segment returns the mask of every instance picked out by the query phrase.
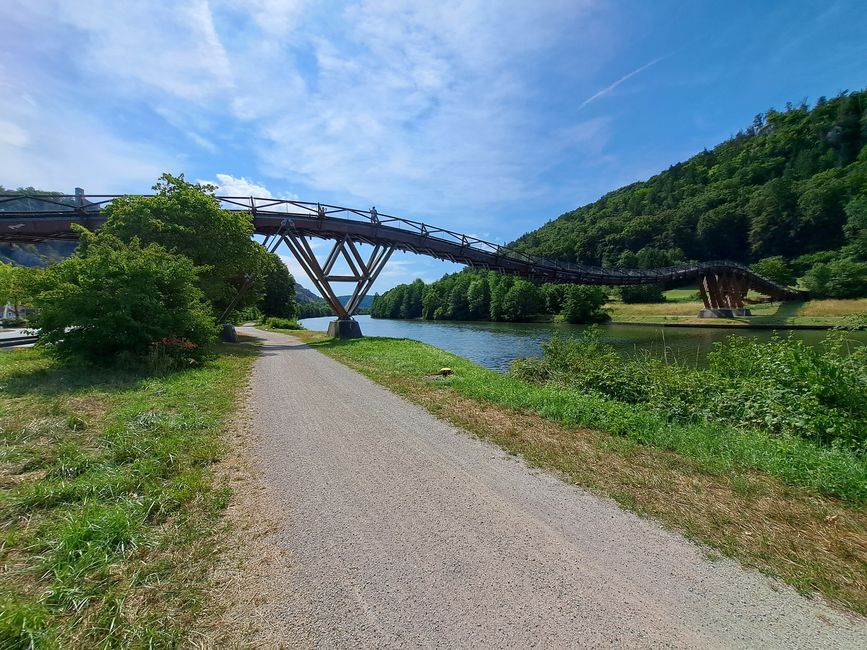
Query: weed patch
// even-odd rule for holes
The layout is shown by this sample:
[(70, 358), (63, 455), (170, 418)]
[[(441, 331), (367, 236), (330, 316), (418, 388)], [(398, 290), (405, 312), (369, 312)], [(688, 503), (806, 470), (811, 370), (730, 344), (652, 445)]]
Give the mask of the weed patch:
[(0, 599), (0, 648), (166, 647), (179, 645), (187, 636), (201, 608), (208, 567), (214, 560), (213, 528), (230, 495), (212, 480), (211, 465), (222, 457), (222, 436), (256, 352), (250, 345), (221, 346), (214, 357), (203, 366), (153, 377), (130, 370), (57, 363), (38, 350), (22, 350), (0, 354), (0, 535), (0, 559), (4, 567)]

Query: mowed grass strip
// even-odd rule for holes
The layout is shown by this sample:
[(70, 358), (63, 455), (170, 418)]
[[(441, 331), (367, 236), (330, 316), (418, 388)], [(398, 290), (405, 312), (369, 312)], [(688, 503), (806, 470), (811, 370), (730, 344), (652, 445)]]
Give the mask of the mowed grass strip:
[(808, 325), (833, 327), (846, 324), (847, 320), (855, 316), (867, 313), (867, 299), (833, 300), (812, 300), (801, 303), (758, 303), (749, 305), (753, 318), (701, 320), (696, 316), (704, 306), (697, 297), (697, 292), (689, 290), (672, 290), (665, 292), (666, 302), (627, 304), (612, 301), (605, 306), (614, 322), (701, 324), (725, 324), (733, 326), (766, 325)]
[(216, 558), (214, 530), (231, 494), (213, 481), (211, 467), (223, 454), (222, 439), (256, 353), (252, 344), (217, 347), (215, 357), (203, 366), (151, 378), (130, 370), (63, 365), (36, 349), (0, 352), (0, 510), (2, 579), (0, 589), (0, 648), (174, 647), (186, 641), (203, 603), (208, 568)]
[[(555, 470), (571, 483), (611, 497), (630, 510), (653, 517), (726, 555), (787, 581), (805, 593), (818, 591), (830, 600), (867, 615), (867, 462), (851, 453), (819, 448), (801, 439), (772, 437), (709, 424), (677, 425), (636, 407), (573, 391), (535, 385), (485, 369), (435, 347), (409, 340), (368, 338), (352, 341), (323, 340), (321, 333), (300, 333), (314, 347), (453, 423), (495, 443), (535, 466)], [(439, 381), (426, 378), (443, 367), (451, 367), (455, 374)]]

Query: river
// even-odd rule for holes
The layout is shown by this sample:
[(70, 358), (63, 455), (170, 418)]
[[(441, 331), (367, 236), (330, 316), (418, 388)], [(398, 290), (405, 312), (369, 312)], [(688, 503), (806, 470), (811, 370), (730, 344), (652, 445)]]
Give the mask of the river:
[[(558, 332), (578, 334), (589, 326), (545, 323), (515, 323), (416, 321), (373, 319), (368, 316), (357, 316), (364, 335), (415, 339), (449, 351), (487, 368), (502, 371), (507, 370), (515, 358), (542, 355), (542, 344)], [(602, 340), (614, 346), (624, 355), (648, 352), (653, 355), (700, 367), (705, 364), (705, 356), (715, 341), (721, 341), (731, 335), (748, 336), (767, 341), (774, 333), (769, 330), (702, 328), (669, 328), (610, 324), (603, 326)], [(791, 335), (812, 345), (820, 343), (827, 335), (825, 331), (807, 330), (793, 330)], [(333, 317), (303, 319), (301, 322), (308, 330), (325, 331)], [(867, 332), (850, 333), (851, 338), (861, 343), (867, 343)]]

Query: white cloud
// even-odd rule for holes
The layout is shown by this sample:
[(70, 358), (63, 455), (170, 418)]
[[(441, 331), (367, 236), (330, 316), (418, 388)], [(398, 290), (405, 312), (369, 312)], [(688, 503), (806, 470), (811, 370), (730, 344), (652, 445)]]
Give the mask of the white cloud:
[(50, 100), (42, 101), (26, 94), (13, 83), (0, 81), (3, 91), (0, 95), (0, 184), (10, 187), (27, 186), (71, 193), (77, 185), (94, 192), (105, 193), (146, 190), (163, 171), (174, 166), (175, 160), (151, 146), (127, 141), (97, 119)]
[[(196, 0), (183, 4), (157, 0), (115, 3), (110, 0), (29, 2), (13, 0), (13, 27), (0, 27), (0, 35), (20, 56), (13, 62), (20, 79), (37, 76), (35, 87), (61, 101), (77, 96), (80, 107), (59, 110), (69, 131), (98, 132), (101, 119), (128, 119), (126, 143), (113, 144), (110, 127), (91, 137), (113, 148), (100, 154), (89, 150), (84, 159), (111, 161), (111, 166), (97, 161), (93, 173), (135, 179), (156, 160), (161, 163), (151, 177), (208, 155), (217, 159), (243, 150), (242, 176), (217, 180), (226, 193), (266, 195), (267, 189), (250, 175), (283, 179), (312, 201), (321, 193), (353, 206), (375, 204), (386, 212), (449, 216), (452, 228), (493, 229), (491, 213), (499, 206), (535, 200), (551, 191), (543, 179), (544, 172), (581, 153), (593, 158), (607, 138), (609, 121), (599, 118), (563, 128), (549, 124), (549, 91), (538, 84), (538, 66), (574, 69), (574, 63), (553, 55), (556, 44), (570, 38), (570, 57), (588, 52), (581, 69), (590, 68), (608, 46), (608, 35), (594, 23), (597, 0), (484, 1), (448, 0), (437, 3), (408, 3), (386, 0), (318, 4), (295, 0)], [(30, 124), (0, 116), (19, 130), (1, 129), (6, 141), (32, 137)], [(45, 60), (30, 54), (23, 35), (44, 34)], [(135, 122), (143, 117), (162, 127), (147, 132)], [(30, 160), (30, 168), (54, 163)], [(227, 168), (217, 161), (204, 169)]]
[(580, 151), (606, 135), (604, 121), (586, 122), (580, 137), (571, 138), (572, 133), (553, 130), (527, 110), (527, 102), (545, 102), (538, 89), (528, 85), (519, 72), (524, 58), (545, 49), (561, 31), (578, 21), (587, 5), (503, 3), (461, 2), (427, 3), (365, 2), (349, 7), (341, 17), (344, 30), (330, 40), (321, 35), (310, 40), (316, 55), (315, 83), (294, 82), (288, 100), (255, 115), (248, 111), (249, 98), (234, 106), (241, 117), (254, 120), (264, 141), (259, 148), (267, 175), (296, 178), (315, 189), (339, 191), (358, 200), (391, 206), (399, 210), (439, 212), (469, 205), (476, 207), (525, 199), (541, 192), (536, 171), (551, 163), (551, 152)]
[(210, 181), (199, 180), (198, 182), (211, 184), (217, 186), (217, 194), (225, 196), (274, 198), (271, 192), (264, 186), (253, 182), (244, 177), (236, 178), (228, 174), (216, 173), (216, 180)]
[(4, 120), (0, 120), (0, 145), (6, 145), (20, 148), (25, 146), (29, 140), (29, 133), (17, 125)]
[(92, 0), (86, 3), (61, 1), (44, 4), (46, 18), (62, 22), (80, 33), (77, 40), (83, 46), (74, 60), (78, 65), (111, 81), (144, 92), (155, 89), (183, 99), (200, 101), (232, 86), (232, 77), (228, 56), (216, 31), (208, 0), (192, 0), (180, 3), (137, 1), (118, 3), (113, 0)]

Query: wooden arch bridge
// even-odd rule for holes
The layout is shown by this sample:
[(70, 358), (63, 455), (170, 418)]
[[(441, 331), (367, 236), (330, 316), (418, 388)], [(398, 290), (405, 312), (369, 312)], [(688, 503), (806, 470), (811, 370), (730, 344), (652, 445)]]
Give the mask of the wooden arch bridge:
[[(285, 199), (217, 196), (225, 209), (250, 213), (255, 233), (265, 237), (264, 245), (273, 252), (281, 242), (287, 246), (337, 317), (333, 333), (344, 336), (360, 335), (360, 329), (352, 317), (395, 250), (407, 251), (482, 269), (497, 271), (539, 281), (597, 285), (624, 285), (659, 284), (671, 286), (697, 282), (705, 306), (704, 315), (746, 315), (745, 298), (750, 289), (778, 300), (800, 300), (804, 295), (760, 275), (739, 263), (721, 260), (646, 270), (614, 269), (560, 262), (535, 256), (450, 230), (412, 220), (367, 210)], [(101, 209), (119, 197), (112, 195), (86, 195), (79, 189), (74, 196), (10, 194), (0, 196), (0, 242), (31, 243), (77, 239), (72, 224), (79, 224), (94, 231), (106, 221)], [(333, 240), (334, 245), (322, 261), (314, 254), (310, 238)], [(345, 305), (337, 297), (332, 282), (352, 282), (356, 287)], [(368, 244), (374, 250), (364, 257), (356, 244)], [(335, 266), (342, 260), (349, 274), (335, 274)]]

